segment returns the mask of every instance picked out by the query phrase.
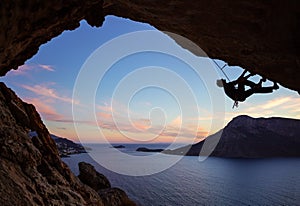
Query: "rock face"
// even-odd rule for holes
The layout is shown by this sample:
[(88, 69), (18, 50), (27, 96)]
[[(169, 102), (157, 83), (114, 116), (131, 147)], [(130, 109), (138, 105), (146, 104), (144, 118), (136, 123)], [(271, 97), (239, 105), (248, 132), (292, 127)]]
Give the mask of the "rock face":
[[(17, 205), (34, 205), (38, 206), (59, 205), (76, 205), (80, 206), (84, 205), (99, 206), (106, 205), (112, 206), (135, 205), (122, 190), (110, 187), (110, 184), (106, 177), (96, 172), (92, 166), (85, 163), (80, 163), (80, 174), (79, 179), (72, 173), (65, 163), (61, 161), (56, 145), (33, 105), (28, 104), (19, 99), (14, 92), (9, 89), (2, 83), (0, 83), (0, 182), (0, 205), (6, 206)], [(35, 131), (36, 135), (31, 137), (28, 135), (29, 131)], [(107, 192), (102, 190), (107, 188)]]
[(65, 2), (60, 0), (48, 1), (39, 1), (33, 0), (32, 2), (14, 1), (1, 1), (0, 6), (0, 25), (3, 31), (0, 35), (0, 51), (1, 55), (0, 60), (0, 75), (4, 75), (9, 69), (15, 69), (36, 53), (40, 45), (45, 43), (60, 34), (65, 30), (73, 30), (79, 26), (79, 20), (86, 19), (89, 24), (93, 26), (101, 26), (104, 20), (102, 6), (103, 0), (89, 0), (83, 2), (79, 0), (72, 0)]
[(300, 6), (299, 0), (291, 0), (283, 1), (279, 0), (267, 1), (255, 0), (251, 1), (245, 0), (234, 1), (210, 0), (189, 1), (183, 0), (148, 1), (142, 0), (105, 0), (103, 5), (103, 0), (71, 0), (67, 2), (58, 0), (48, 1), (18, 1), (2, 0), (0, 4), (0, 25), (3, 32), (0, 33), (0, 76), (4, 74), (11, 69), (15, 69), (36, 53), (39, 46), (66, 30), (74, 29), (79, 26), (79, 20), (86, 19), (91, 26), (101, 26), (105, 15), (114, 15), (131, 19), (137, 21), (149, 23), (160, 30), (173, 32), (186, 37), (194, 42), (204, 50), (210, 57), (225, 60), (231, 65), (238, 65), (248, 70), (259, 74), (267, 78), (278, 82), (282, 85), (293, 90), (300, 91), (300, 85), (298, 81), (300, 77), (300, 22), (299, 18)]
[(79, 169), (80, 173), (78, 177), (84, 183), (92, 188), (96, 191), (97, 191), (102, 200), (104, 204), (104, 205), (113, 206), (135, 206), (136, 204), (128, 198), (127, 194), (122, 190), (118, 188), (111, 188), (111, 186), (109, 180), (103, 175), (97, 172), (93, 166), (89, 164), (84, 162), (80, 162), (79, 165)]
[[(210, 136), (205, 140), (191, 146), (191, 148), (185, 147), (173, 150), (164, 151), (165, 153), (172, 154), (183, 154), (187, 151), (186, 155), (194, 156), (198, 156), (204, 144), (206, 144), (207, 151), (213, 156), (222, 157), (245, 158), (283, 157), (300, 157), (300, 120), (281, 118), (259, 118), (255, 119), (248, 116), (238, 116), (231, 121), (224, 129), (215, 134)], [(212, 148), (212, 143), (215, 142), (221, 133), (221, 138), (216, 147), (217, 148)]]
[(80, 162), (79, 165), (79, 169), (80, 173), (79, 176), (78, 176), (81, 181), (92, 188), (96, 191), (98, 191), (102, 189), (110, 188), (111, 186), (109, 180), (103, 175), (97, 172), (92, 165), (89, 164), (84, 162)]
[(127, 197), (126, 193), (122, 190), (118, 188), (107, 188), (109, 189), (100, 190), (98, 193), (100, 196), (104, 204), (110, 206), (136, 206), (136, 204)]
[[(89, 187), (83, 184), (79, 180), (60, 159), (54, 141), (51, 139), (48, 131), (42, 122), (33, 105), (28, 104), (22, 101), (9, 89), (2, 83), (0, 83), (0, 183), (0, 205), (81, 205), (103, 205), (102, 201), (98, 194)], [(36, 131), (38, 137), (29, 138), (28, 134), (29, 130)]]

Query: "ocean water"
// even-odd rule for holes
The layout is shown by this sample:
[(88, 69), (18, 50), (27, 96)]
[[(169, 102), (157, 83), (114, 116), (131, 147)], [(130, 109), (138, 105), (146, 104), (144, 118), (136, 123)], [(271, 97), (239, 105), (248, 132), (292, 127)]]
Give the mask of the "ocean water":
[[(110, 181), (113, 187), (119, 187), (125, 191), (129, 196), (132, 199), (140, 205), (150, 206), (169, 205), (181, 205), (185, 206), (200, 205), (300, 205), (300, 158), (279, 158), (257, 159), (231, 159), (210, 157), (203, 161), (199, 161), (199, 157), (184, 157), (173, 166), (159, 173), (146, 176), (130, 176), (118, 174), (107, 169), (100, 165), (91, 158), (89, 154), (78, 154), (62, 160), (67, 163), (72, 171), (77, 175), (79, 174), (78, 162), (83, 161), (90, 163), (95, 167), (97, 171), (105, 175)], [(149, 153), (134, 152), (140, 145), (125, 145), (126, 149), (119, 149), (124, 153), (132, 155), (150, 155), (154, 158), (162, 158)], [(99, 155), (104, 155), (111, 164), (119, 164), (120, 160), (113, 158), (115, 152), (107, 150), (108, 146), (102, 146)], [(143, 145), (149, 148), (163, 148), (167, 145), (159, 145)]]

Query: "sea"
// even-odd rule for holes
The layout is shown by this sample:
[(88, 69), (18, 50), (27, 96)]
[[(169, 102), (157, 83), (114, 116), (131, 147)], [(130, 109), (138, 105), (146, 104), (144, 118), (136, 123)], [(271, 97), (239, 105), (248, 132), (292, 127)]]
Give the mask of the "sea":
[[(169, 145), (163, 144), (149, 144), (145, 145), (129, 144), (124, 144), (125, 148), (118, 149), (118, 151), (110, 145), (92, 145), (92, 150), (88, 153), (77, 154), (63, 159), (63, 160), (77, 176), (79, 173), (78, 163), (82, 161), (92, 164), (97, 171), (105, 175), (111, 183), (112, 187), (118, 187), (124, 190), (132, 200), (134, 200), (138, 205), (151, 206), (165, 206), (180, 205), (184, 206), (203, 205), (230, 205), (234, 206), (243, 205), (300, 205), (300, 158), (277, 158), (255, 159), (237, 159), (210, 157), (206, 158), (200, 158), (197, 156), (185, 156), (181, 157), (172, 166), (168, 166), (161, 171), (146, 171), (145, 176), (141, 173), (134, 173), (135, 177), (130, 174), (124, 174), (127, 170), (115, 170), (114, 164), (122, 168), (122, 164), (126, 164), (126, 159), (121, 154), (138, 157), (145, 156), (153, 160), (152, 165), (144, 165), (148, 162), (143, 160), (145, 164), (136, 163), (145, 167), (151, 167), (155, 168), (155, 161), (160, 163), (175, 155), (140, 152), (135, 151), (138, 147), (157, 148), (165, 148)], [(92, 155), (93, 149), (99, 155), (108, 160), (103, 164)], [(128, 163), (130, 168), (134, 167), (133, 163)]]

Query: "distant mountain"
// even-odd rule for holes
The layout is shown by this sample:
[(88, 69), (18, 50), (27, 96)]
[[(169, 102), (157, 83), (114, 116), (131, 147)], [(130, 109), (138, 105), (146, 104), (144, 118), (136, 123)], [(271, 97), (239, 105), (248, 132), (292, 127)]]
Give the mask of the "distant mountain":
[(80, 144), (75, 143), (72, 141), (66, 138), (60, 137), (53, 134), (50, 134), (51, 137), (55, 142), (59, 151), (60, 156), (64, 157), (73, 154), (86, 153), (86, 151), (84, 147)]
[[(187, 146), (172, 150), (163, 151), (164, 153), (171, 154), (194, 156), (202, 155), (205, 156), (209, 155), (212, 156), (234, 158), (253, 158), (276, 157), (285, 157), (300, 156), (300, 120), (274, 117), (270, 118), (254, 118), (243, 115), (234, 118), (229, 122), (225, 128), (214, 134), (208, 137), (204, 140), (191, 146)], [(215, 142), (217, 145), (214, 149)]]

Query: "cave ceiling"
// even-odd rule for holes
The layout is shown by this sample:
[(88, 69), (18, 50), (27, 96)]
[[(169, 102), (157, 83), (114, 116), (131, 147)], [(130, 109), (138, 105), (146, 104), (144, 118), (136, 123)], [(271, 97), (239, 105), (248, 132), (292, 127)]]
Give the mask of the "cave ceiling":
[(94, 0), (81, 1), (77, 0), (64, 1), (60, 0), (46, 1), (31, 0), (27, 1), (17, 1), (5, 0), (0, 2), (0, 25), (2, 30), (0, 34), (0, 75), (5, 75), (10, 69), (16, 69), (28, 59), (38, 52), (39, 46), (59, 35), (66, 30), (72, 30), (78, 27), (80, 21), (84, 19), (92, 26), (101, 26), (106, 15), (113, 15), (141, 22), (149, 23), (161, 31), (169, 31), (184, 36), (198, 45), (207, 53), (209, 57), (224, 60), (230, 65), (236, 65), (274, 81), (291, 90), (300, 91), (300, 12), (300, 1), (294, 0), (283, 1), (279, 0), (266, 1), (252, 0), (225, 1), (221, 0), (200, 0), (196, 1), (186, 0), (112, 0), (108, 1)]

